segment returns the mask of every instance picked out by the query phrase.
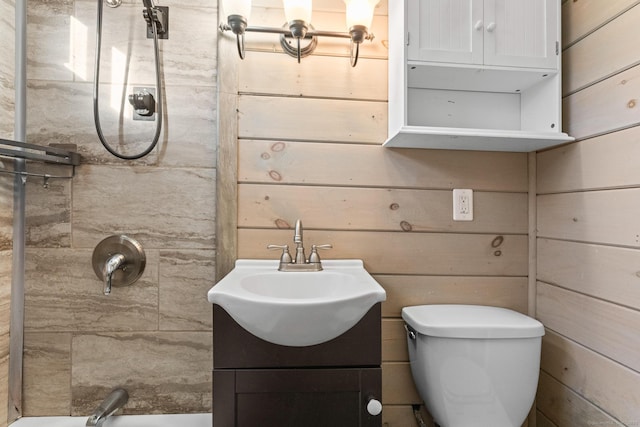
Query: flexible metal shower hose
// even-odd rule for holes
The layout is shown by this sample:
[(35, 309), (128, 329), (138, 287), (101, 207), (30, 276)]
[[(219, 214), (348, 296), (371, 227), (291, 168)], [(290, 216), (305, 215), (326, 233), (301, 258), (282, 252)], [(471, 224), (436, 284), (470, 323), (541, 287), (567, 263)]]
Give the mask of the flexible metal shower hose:
[(158, 119), (156, 123), (156, 129), (154, 137), (150, 145), (142, 153), (131, 155), (126, 155), (119, 153), (108, 144), (101, 129), (99, 113), (99, 84), (101, 53), (103, 5), (103, 0), (98, 0), (98, 5), (96, 35), (96, 48), (94, 74), (93, 103), (94, 117), (94, 121), (97, 133), (101, 143), (109, 153), (121, 159), (128, 160), (134, 160), (142, 158), (151, 152), (157, 144), (160, 136), (163, 116), (163, 101), (159, 57), (159, 52), (157, 28), (155, 20), (151, 19), (153, 33), (155, 60), (157, 103), (157, 111)]

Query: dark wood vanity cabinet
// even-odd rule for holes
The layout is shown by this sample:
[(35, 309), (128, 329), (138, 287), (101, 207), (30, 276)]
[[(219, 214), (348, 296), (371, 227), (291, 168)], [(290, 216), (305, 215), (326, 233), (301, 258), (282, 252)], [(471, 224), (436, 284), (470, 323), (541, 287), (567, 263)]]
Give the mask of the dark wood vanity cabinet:
[(378, 427), (382, 426), (381, 415), (370, 415), (366, 406), (372, 398), (381, 401), (381, 315), (379, 302), (349, 331), (329, 342), (307, 347), (290, 347), (269, 343), (252, 335), (236, 323), (221, 307), (214, 304), (213, 427)]

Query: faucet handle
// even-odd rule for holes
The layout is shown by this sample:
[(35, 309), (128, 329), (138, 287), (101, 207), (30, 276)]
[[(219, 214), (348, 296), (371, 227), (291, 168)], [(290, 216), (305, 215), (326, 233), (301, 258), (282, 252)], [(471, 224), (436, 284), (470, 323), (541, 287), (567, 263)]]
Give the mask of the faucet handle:
[(289, 252), (289, 246), (285, 244), (286, 245), (282, 245), (268, 244), (267, 249), (271, 250), (278, 249), (282, 250), (282, 254), (280, 260), (281, 263), (290, 263), (292, 262), (292, 258)]
[(334, 247), (330, 244), (324, 244), (322, 245), (312, 245), (311, 253), (310, 254), (309, 259), (309, 263), (320, 263), (320, 258), (318, 253), (318, 249), (324, 249), (322, 250), (331, 249)]

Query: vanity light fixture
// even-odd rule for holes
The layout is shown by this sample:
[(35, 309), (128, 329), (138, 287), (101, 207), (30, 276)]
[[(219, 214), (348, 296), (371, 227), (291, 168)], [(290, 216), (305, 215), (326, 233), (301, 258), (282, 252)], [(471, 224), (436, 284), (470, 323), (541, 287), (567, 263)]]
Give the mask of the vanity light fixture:
[[(321, 36), (328, 37), (346, 38), (350, 39), (350, 60), (352, 67), (356, 66), (359, 55), (359, 46), (365, 40), (373, 40), (374, 34), (369, 31), (372, 22), (374, 8), (380, 0), (343, 0), (346, 6), (346, 26), (349, 32), (316, 31), (311, 24), (312, 0), (283, 0), (286, 22), (281, 28), (271, 27), (257, 27), (248, 25), (251, 9), (251, 0), (221, 0), (222, 9), (227, 18), (227, 23), (220, 23), (220, 31), (231, 31), (236, 35), (238, 52), (241, 59), (245, 59), (244, 32), (254, 32), (280, 34), (280, 43), (284, 51), (291, 56), (296, 57), (299, 63), (301, 58), (310, 55), (315, 49), (317, 45), (317, 38)], [(308, 39), (309, 43), (303, 47), (301, 43), (302, 39)], [(290, 44), (287, 39), (295, 39), (295, 47)]]

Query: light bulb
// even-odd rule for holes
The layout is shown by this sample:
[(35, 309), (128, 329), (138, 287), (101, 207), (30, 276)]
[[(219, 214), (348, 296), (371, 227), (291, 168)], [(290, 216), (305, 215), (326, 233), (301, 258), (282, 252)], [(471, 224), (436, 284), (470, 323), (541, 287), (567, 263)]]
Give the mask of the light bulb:
[(244, 17), (247, 22), (250, 18), (251, 10), (251, 0), (222, 0), (222, 9), (224, 16), (237, 15)]
[(287, 22), (295, 21), (298, 20), (303, 21), (307, 24), (311, 22), (312, 8), (312, 0), (283, 0), (285, 10), (285, 14)]
[(379, 0), (344, 0), (346, 7), (346, 11), (347, 29), (350, 29), (355, 26), (363, 26), (369, 29), (371, 28), (375, 6), (378, 4)]

